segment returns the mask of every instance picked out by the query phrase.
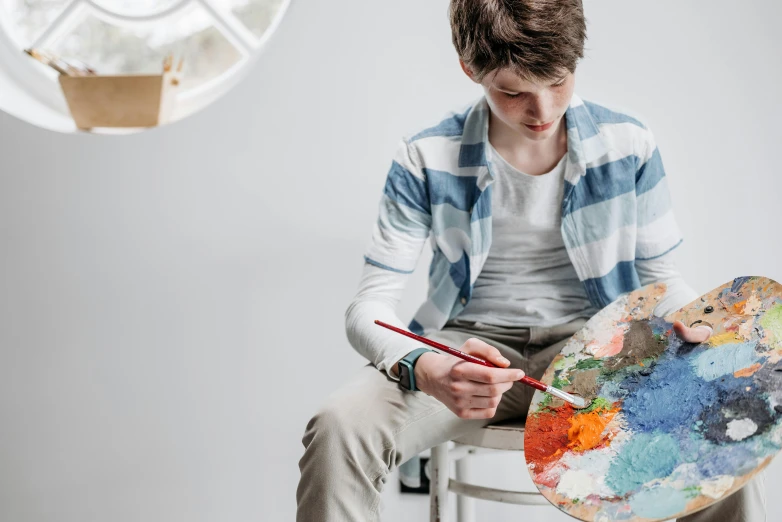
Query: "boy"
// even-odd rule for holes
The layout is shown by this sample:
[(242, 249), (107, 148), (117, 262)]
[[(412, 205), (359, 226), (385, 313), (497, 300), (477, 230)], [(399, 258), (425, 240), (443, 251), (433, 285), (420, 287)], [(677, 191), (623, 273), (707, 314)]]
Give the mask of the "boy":
[[(669, 289), (654, 313), (662, 317), (698, 297), (683, 281), (670, 256), (681, 240), (673, 215), (660, 156), (649, 131), (633, 117), (582, 101), (573, 94), (576, 63), (583, 55), (585, 24), (581, 0), (451, 0), (450, 12), (453, 40), (465, 75), (482, 86), (486, 95), (469, 109), (403, 141), (390, 169), (358, 293), (346, 312), (347, 335), (354, 348), (372, 362), (332, 396), (306, 428), (298, 494), (298, 521), (378, 521), (381, 489), (391, 469), (423, 450), (495, 421), (526, 415), (533, 390), (515, 382), (526, 373), (539, 378), (566, 341), (587, 319), (622, 293), (656, 281), (664, 281)], [(428, 297), (408, 327), (413, 331), (493, 362), (501, 368), (488, 368), (423, 349), (419, 343), (373, 325), (375, 318), (403, 327), (394, 310), (426, 240), (431, 237), (433, 250)], [(758, 478), (727, 499), (685, 520), (761, 521), (765, 518), (763, 486)], [(703, 342), (712, 334), (708, 327), (691, 328), (677, 322), (676, 333), (688, 342)]]

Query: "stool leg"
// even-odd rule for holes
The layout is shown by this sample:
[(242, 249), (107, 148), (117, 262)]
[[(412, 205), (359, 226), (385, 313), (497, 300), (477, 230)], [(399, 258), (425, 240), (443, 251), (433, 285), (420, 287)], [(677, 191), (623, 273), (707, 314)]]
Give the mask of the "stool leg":
[[(476, 522), (475, 513), (475, 499), (462, 495), (457, 495), (457, 522)], [(455, 461), (455, 476), (456, 480), (469, 484), (471, 483), (471, 475), (470, 471), (471, 467), (470, 457), (473, 450), (471, 450), (467, 456)]]
[(431, 466), (430, 489), (430, 522), (447, 522), (448, 492), (448, 484), (450, 476), (448, 453), (448, 442), (432, 447), (430, 462)]

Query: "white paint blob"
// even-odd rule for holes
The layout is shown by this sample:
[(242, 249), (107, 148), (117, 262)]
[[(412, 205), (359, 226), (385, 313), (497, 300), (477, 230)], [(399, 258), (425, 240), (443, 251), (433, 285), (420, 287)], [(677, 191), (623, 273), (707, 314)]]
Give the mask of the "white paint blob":
[(705, 495), (714, 499), (717, 499), (721, 497), (730, 489), (734, 482), (734, 477), (727, 475), (721, 475), (701, 482), (701, 494)]
[(593, 493), (593, 487), (595, 480), (590, 473), (584, 470), (571, 470), (565, 472), (561, 477), (556, 489), (557, 493), (564, 495), (572, 499), (583, 499)]
[(754, 434), (757, 430), (758, 426), (751, 419), (745, 418), (743, 419), (737, 419), (730, 421), (727, 425), (727, 430), (726, 432), (727, 436), (736, 441), (740, 441)]
[(605, 478), (608, 473), (612, 460), (616, 457), (617, 451), (620, 448), (626, 443), (626, 436), (623, 432), (622, 437), (614, 440), (610, 447), (595, 449), (588, 452), (577, 452), (569, 451), (565, 453), (559, 463), (567, 470), (588, 470), (592, 482), (590, 486), (591, 490), (590, 493), (598, 495), (602, 497), (611, 497), (617, 495), (605, 482)]

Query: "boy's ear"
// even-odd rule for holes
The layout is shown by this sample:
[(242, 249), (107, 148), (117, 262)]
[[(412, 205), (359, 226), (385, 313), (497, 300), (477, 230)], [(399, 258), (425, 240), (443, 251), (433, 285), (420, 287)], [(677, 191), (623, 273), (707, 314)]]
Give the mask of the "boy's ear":
[(458, 59), (461, 67), (464, 72), (471, 80), (475, 82), (476, 81), (474, 75), (467, 65), (466, 65), (462, 59)]

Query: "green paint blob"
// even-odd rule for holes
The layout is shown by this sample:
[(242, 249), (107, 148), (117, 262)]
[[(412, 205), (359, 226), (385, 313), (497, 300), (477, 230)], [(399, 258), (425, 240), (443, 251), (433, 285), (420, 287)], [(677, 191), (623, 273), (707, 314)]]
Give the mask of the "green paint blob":
[(610, 409), (612, 406), (612, 402), (605, 398), (601, 397), (597, 397), (592, 400), (591, 404), (587, 407), (578, 411), (578, 413), (588, 413), (595, 410), (600, 409)]
[(629, 503), (635, 515), (645, 518), (656, 519), (663, 519), (671, 517), (679, 513), (685, 509), (687, 501), (687, 496), (685, 492), (669, 487), (661, 487), (653, 489), (646, 489), (634, 495), (630, 498)]
[(782, 343), (782, 303), (769, 309), (763, 316), (759, 322), (763, 326), (764, 330), (771, 333), (777, 342)]
[(553, 380), (552, 385), (556, 388), (562, 389), (569, 385), (570, 381), (566, 379), (562, 378), (557, 375)]
[(602, 360), (595, 358), (585, 359), (579, 360), (576, 364), (574, 368), (578, 370), (585, 370), (597, 368), (602, 368)]
[(663, 433), (655, 432), (651, 434), (645, 433), (637, 433), (620, 449), (618, 454), (611, 462), (605, 482), (620, 496), (639, 489), (644, 484), (654, 479), (666, 477), (671, 474), (679, 462), (679, 447), (673, 436)]
[(562, 370), (569, 367), (572, 363), (575, 356), (571, 354), (564, 357), (553, 363), (553, 368), (556, 370)]

